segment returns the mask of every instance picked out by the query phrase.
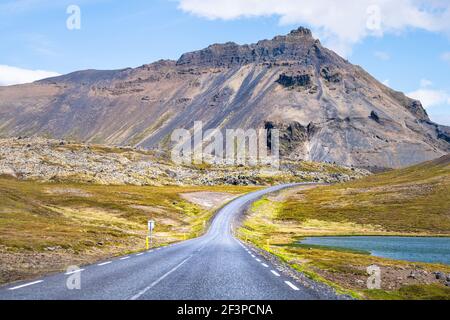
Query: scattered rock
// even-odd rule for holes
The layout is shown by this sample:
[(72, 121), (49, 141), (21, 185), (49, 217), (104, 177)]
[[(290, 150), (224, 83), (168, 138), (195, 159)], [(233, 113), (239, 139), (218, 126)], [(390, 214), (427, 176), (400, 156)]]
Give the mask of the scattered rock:
[(434, 272), (435, 275), (437, 280), (444, 280), (446, 279), (446, 275), (442, 272)]
[(369, 117), (371, 119), (378, 123), (380, 123), (380, 118), (378, 114), (376, 113), (378, 112), (372, 111)]
[(358, 285), (363, 286), (367, 284), (362, 280), (358, 279), (355, 281)]
[(54, 251), (60, 250), (62, 247), (60, 246), (56, 246), (52, 247), (46, 247), (44, 250), (53, 252)]
[[(161, 158), (151, 155), (144, 150), (130, 148), (124, 149), (102, 146), (92, 146), (64, 141), (39, 138), (24, 138), (20, 140), (14, 139), (0, 139), (0, 175), (6, 175), (25, 180), (54, 181), (72, 181), (93, 183), (107, 185), (111, 184), (122, 185), (204, 185), (208, 186), (217, 185), (259, 185), (273, 182), (272, 177), (276, 177), (280, 182), (308, 181), (325, 182), (344, 182), (368, 175), (368, 171), (362, 169), (350, 170), (339, 170), (341, 173), (329, 173), (324, 164), (317, 164), (317, 171), (301, 171), (298, 161), (284, 162), (278, 170), (268, 167), (232, 167), (224, 165), (218, 165), (207, 170), (186, 166), (176, 166), (169, 164)], [(54, 190), (49, 192), (69, 193), (84, 196), (90, 196), (74, 189), (60, 190)], [(301, 132), (295, 130), (300, 129), (293, 125), (291, 129), (295, 131), (295, 135), (286, 137), (290, 139), (298, 139)]]

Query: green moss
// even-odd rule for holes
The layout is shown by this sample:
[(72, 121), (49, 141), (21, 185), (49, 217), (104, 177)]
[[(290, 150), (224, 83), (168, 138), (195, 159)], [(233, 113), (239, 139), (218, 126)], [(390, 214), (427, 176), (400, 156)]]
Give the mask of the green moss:
[(450, 300), (450, 288), (437, 285), (414, 285), (402, 287), (400, 290), (395, 291), (371, 290), (365, 291), (366, 296), (374, 300)]

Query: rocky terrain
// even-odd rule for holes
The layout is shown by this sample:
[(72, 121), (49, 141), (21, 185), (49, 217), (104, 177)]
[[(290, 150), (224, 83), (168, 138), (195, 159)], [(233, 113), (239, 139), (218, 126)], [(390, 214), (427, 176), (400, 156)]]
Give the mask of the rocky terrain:
[(383, 85), (366, 72), (321, 45), (308, 29), (300, 28), (287, 35), (249, 45), (238, 45), (234, 43), (216, 44), (202, 50), (185, 54), (177, 61), (164, 60), (132, 69), (109, 71), (86, 70), (30, 84), (0, 88), (0, 137), (35, 136), (111, 145), (139, 147), (146, 149), (169, 149), (170, 136), (174, 129), (183, 128), (191, 129), (195, 121), (203, 121), (205, 130), (212, 128), (254, 128), (281, 129), (282, 155), (286, 159), (337, 163), (348, 166), (388, 168), (397, 168), (440, 157), (450, 151), (450, 137), (449, 130), (430, 121), (421, 103)]
[(320, 182), (339, 182), (352, 180), (369, 174), (366, 170), (327, 164), (284, 161), (279, 170), (268, 167), (229, 167), (221, 166), (213, 167), (177, 166), (150, 152), (131, 148), (110, 147), (99, 145), (89, 145), (59, 140), (52, 140), (41, 138), (13, 138), (9, 139), (0, 139), (0, 174), (25, 180), (48, 181), (63, 181), (101, 184), (162, 186), (166, 185), (246, 185), (269, 184), (283, 182), (311, 181)]

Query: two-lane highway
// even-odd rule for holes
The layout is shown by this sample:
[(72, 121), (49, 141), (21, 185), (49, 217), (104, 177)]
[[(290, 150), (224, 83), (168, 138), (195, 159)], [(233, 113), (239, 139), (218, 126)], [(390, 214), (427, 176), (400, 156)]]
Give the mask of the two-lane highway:
[(303, 287), (294, 280), (284, 275), (270, 263), (233, 237), (231, 230), (233, 223), (242, 211), (250, 204), (265, 195), (293, 185), (284, 185), (270, 188), (245, 195), (229, 203), (217, 213), (208, 232), (202, 237), (166, 247), (106, 261), (84, 267), (78, 272), (81, 280), (81, 289), (70, 290), (66, 285), (68, 278), (75, 274), (57, 274), (33, 281), (13, 284), (0, 289), (0, 299), (88, 300), (92, 299), (111, 300), (229, 300), (297, 300), (330, 298)]

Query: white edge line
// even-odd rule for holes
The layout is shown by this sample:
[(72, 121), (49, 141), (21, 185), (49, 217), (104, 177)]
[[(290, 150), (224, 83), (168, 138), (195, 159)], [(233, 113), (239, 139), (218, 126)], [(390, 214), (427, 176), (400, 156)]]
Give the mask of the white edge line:
[(262, 263), (262, 267), (263, 266), (267, 268), (270, 266), (266, 265), (268, 264)]
[(285, 281), (286, 284), (294, 290), (297, 291), (299, 291), (299, 288), (295, 286), (295, 285), (288, 281)]
[(272, 272), (275, 276), (280, 277), (280, 274), (273, 270), (271, 270), (271, 274)]
[(40, 280), (32, 282), (17, 286), (7, 289), (10, 290), (15, 290), (29, 286), (34, 285), (40, 283), (44, 282), (42, 281), (44, 280)]
[(145, 253), (139, 253), (137, 254), (135, 255), (137, 256), (141, 256)]
[(70, 275), (84, 271), (86, 269), (81, 269), (77, 270), (70, 272), (65, 273), (65, 275)]
[(98, 266), (102, 266), (107, 265), (112, 263), (112, 261), (107, 261), (109, 262), (106, 262), (98, 264)]
[(126, 260), (131, 258), (128, 256), (126, 257), (120, 258), (120, 260)]

